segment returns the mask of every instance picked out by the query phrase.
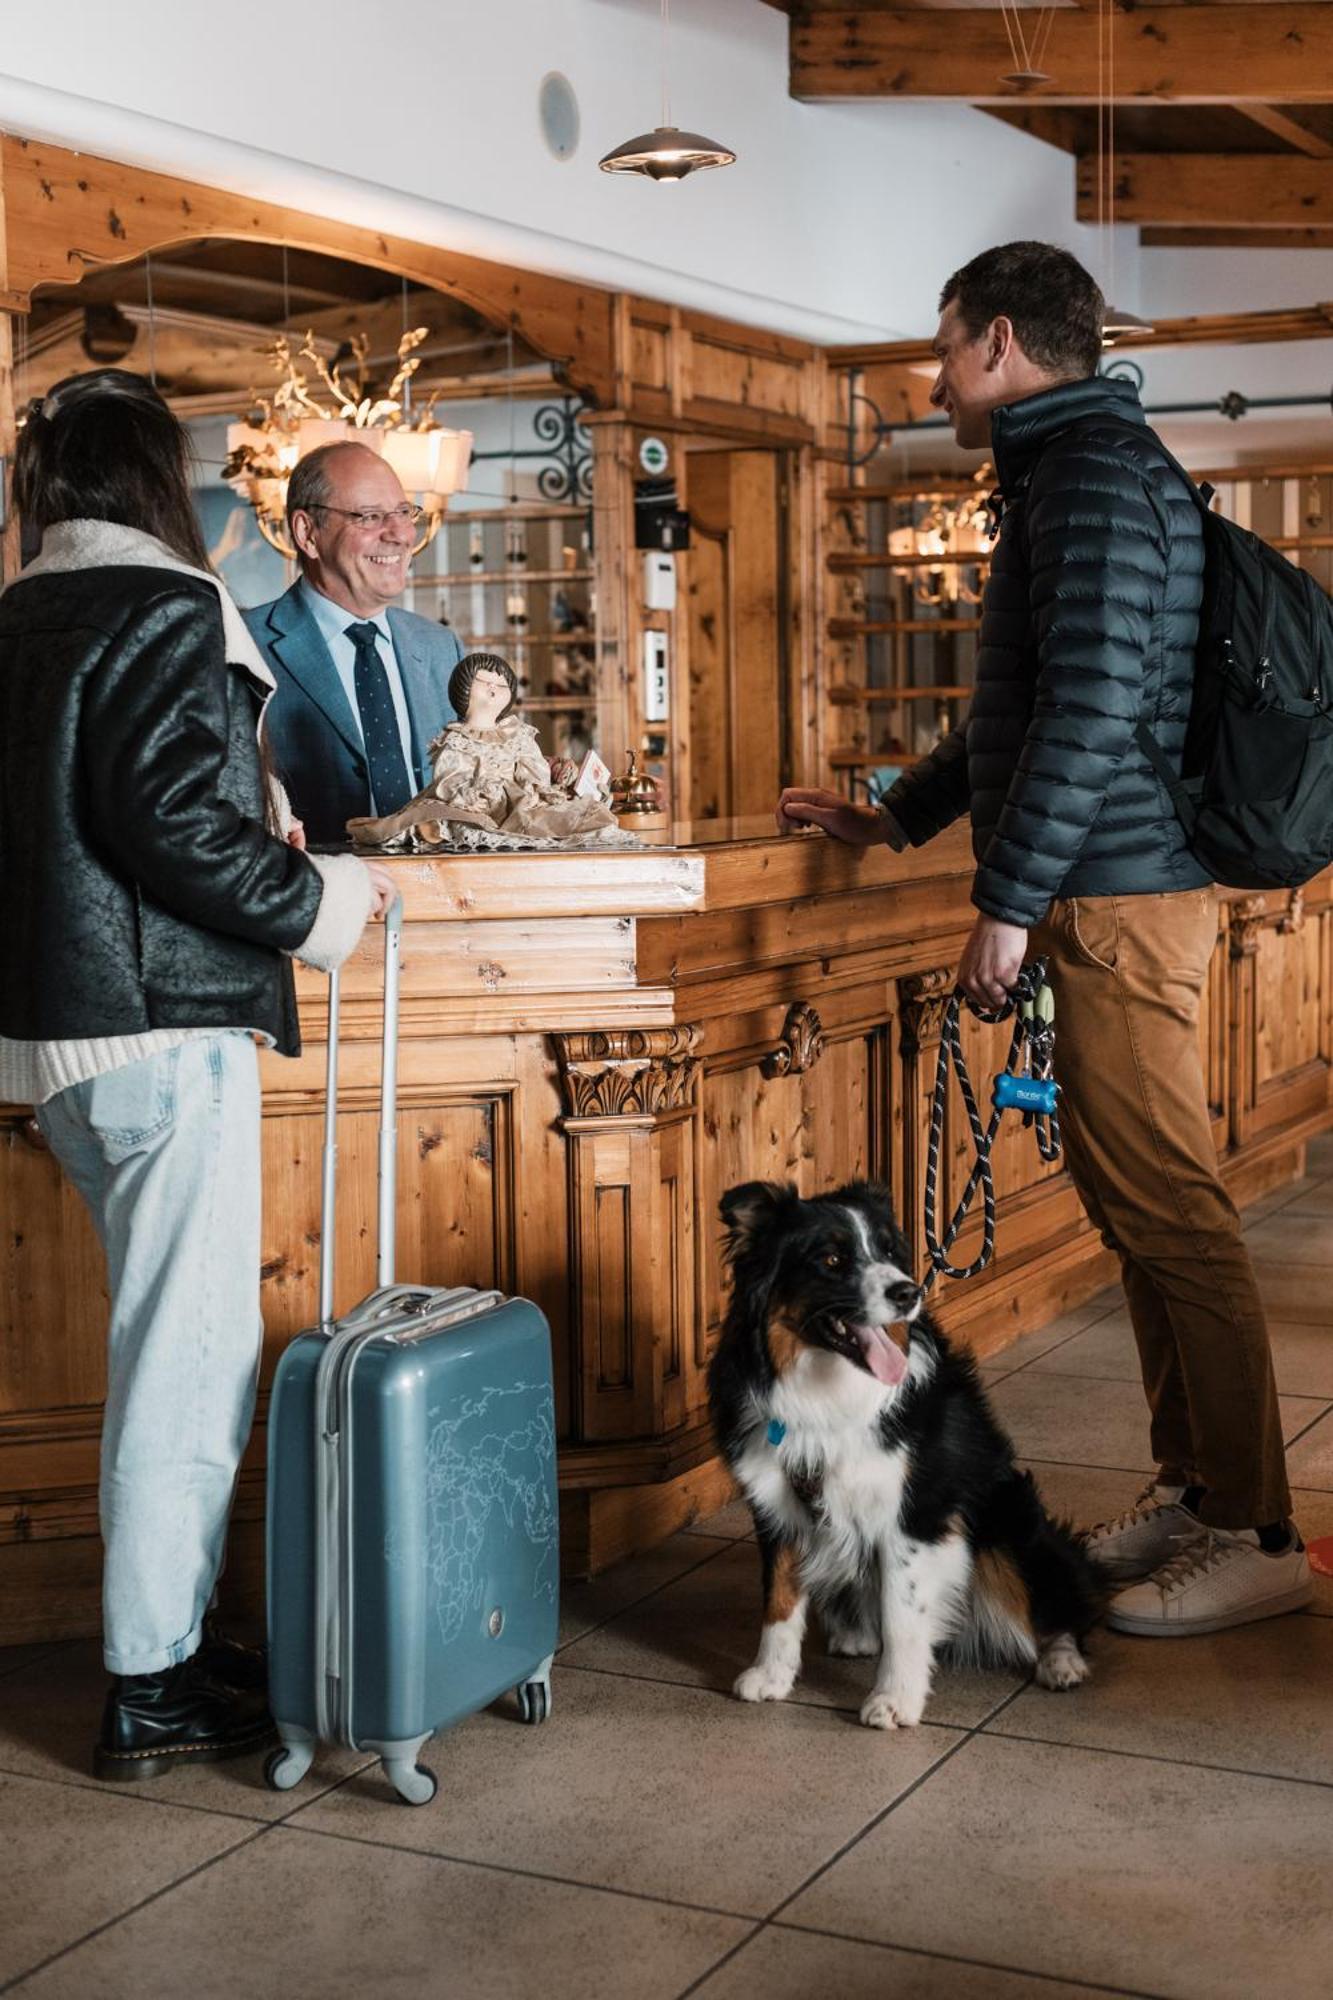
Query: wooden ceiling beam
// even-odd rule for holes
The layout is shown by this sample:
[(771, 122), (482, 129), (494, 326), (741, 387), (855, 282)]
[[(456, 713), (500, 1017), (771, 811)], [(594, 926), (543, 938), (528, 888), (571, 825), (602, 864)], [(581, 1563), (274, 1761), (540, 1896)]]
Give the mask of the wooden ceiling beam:
[[(960, 11), (873, 11), (845, 8), (796, 14), (789, 34), (791, 95), (806, 102), (848, 98), (924, 99), (989, 104), (1022, 102), (1087, 103), (1098, 99), (1097, 14), (1074, 7), (1058, 10), (1043, 60), (1050, 79), (1025, 88), (1000, 81), (1015, 67), (1002, 14), (997, 8)], [(1147, 4), (1115, 15), (1116, 98), (1160, 102), (1294, 104), (1333, 103), (1333, 6), (1310, 3), (1239, 4), (1227, 0), (1205, 6)]]
[[(1115, 218), (1119, 222), (1179, 226), (1193, 225), (1244, 226), (1261, 229), (1304, 225), (1333, 226), (1333, 162), (1289, 155), (1117, 154), (1112, 161)], [(1076, 216), (1089, 224), (1098, 220), (1097, 157), (1086, 153), (1077, 162)]]
[(1266, 131), (1281, 139), (1297, 150), (1315, 158), (1333, 158), (1333, 144), (1274, 106), (1243, 102), (1235, 107), (1241, 114)]
[(1333, 228), (1267, 229), (1188, 227), (1150, 227), (1140, 230), (1140, 242), (1144, 248), (1200, 248), (1333, 249)]

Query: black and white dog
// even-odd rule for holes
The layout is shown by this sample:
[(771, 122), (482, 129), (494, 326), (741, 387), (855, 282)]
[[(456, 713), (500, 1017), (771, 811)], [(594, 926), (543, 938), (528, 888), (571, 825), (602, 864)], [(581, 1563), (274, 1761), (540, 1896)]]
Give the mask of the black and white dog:
[(1109, 1596), (1107, 1579), (1070, 1530), (1048, 1517), (1029, 1474), (1019, 1472), (969, 1357), (953, 1349), (928, 1314), (885, 1191), (861, 1182), (806, 1201), (792, 1187), (755, 1182), (732, 1188), (721, 1200), (732, 1279), (731, 1303), (709, 1375), (710, 1403), (721, 1448), (753, 1511), (763, 1564), (764, 1622), (757, 1658), (734, 1683), (737, 1696), (752, 1701), (784, 1699), (797, 1678), (808, 1606), (814, 1602), (830, 1653), (879, 1656), (875, 1685), (860, 1709), (861, 1723), (882, 1729), (918, 1724), (928, 1701), (936, 1649), (978, 1664), (1032, 1667), (1045, 1688), (1071, 1689), (1090, 1672), (1080, 1644)]

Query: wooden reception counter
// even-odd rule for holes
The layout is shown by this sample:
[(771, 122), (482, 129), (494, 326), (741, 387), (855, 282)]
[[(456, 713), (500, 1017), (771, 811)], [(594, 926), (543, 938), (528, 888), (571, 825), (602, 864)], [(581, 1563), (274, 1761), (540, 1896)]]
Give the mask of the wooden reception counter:
[[(860, 1175), (886, 1179), (918, 1245), (926, 1121), (943, 1007), (971, 913), (965, 828), (914, 854), (852, 853), (818, 835), (779, 838), (758, 822), (679, 829), (676, 846), (629, 852), (393, 860), (405, 901), (399, 1131), (398, 1273), (408, 1278), (522, 1291), (540, 1303), (552, 1326), (559, 1411), (565, 1566), (584, 1574), (661, 1537), (726, 1495), (705, 1416), (705, 1372), (723, 1304), (716, 1203), (727, 1185), (752, 1177), (790, 1179), (809, 1192)], [(96, 1478), (105, 1313), (103, 1266), (84, 1213), (19, 1107), (2, 1110), (4, 1257), (0, 1328), (0, 1643), (98, 1628)], [(1333, 927), (1327, 878), (1299, 897), (1245, 894), (1224, 900), (1203, 1030), (1218, 1142), (1234, 1192), (1247, 1199), (1300, 1170), (1305, 1138), (1330, 1119)], [(1113, 1271), (1060, 1172), (1043, 1166), (1017, 1119), (998, 1147), (999, 1257), (983, 1279), (942, 1289), (938, 1308), (959, 1337), (987, 1353), (1082, 1297)], [(316, 1312), (325, 984), (300, 975), (305, 1052), (297, 1063), (265, 1057), (264, 1387), (282, 1344)], [(373, 1282), (373, 1191), (380, 1012), (380, 934), (375, 931), (346, 970), (337, 1297), (346, 1306)], [(260, 1579), (265, 1394), (240, 1484), (228, 1588), (254, 1603)], [(1006, 1038), (972, 1021), (967, 1042), (979, 1072), (995, 1067)], [(946, 1132), (948, 1189), (955, 1192), (970, 1163), (958, 1116)]]

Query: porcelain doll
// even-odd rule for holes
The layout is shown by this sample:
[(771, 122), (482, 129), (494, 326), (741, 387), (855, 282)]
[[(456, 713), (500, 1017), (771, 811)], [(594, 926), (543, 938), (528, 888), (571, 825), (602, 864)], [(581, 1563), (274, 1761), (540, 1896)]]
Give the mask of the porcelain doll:
[(446, 725), (429, 747), (434, 773), (431, 783), (401, 811), (383, 818), (349, 820), (347, 829), (358, 846), (417, 850), (625, 846), (639, 843), (619, 827), (606, 796), (578, 796), (556, 781), (533, 726), (513, 713), (518, 694), (518, 681), (510, 665), (497, 654), (469, 653), (458, 663), (449, 682), (449, 698), (458, 719)]

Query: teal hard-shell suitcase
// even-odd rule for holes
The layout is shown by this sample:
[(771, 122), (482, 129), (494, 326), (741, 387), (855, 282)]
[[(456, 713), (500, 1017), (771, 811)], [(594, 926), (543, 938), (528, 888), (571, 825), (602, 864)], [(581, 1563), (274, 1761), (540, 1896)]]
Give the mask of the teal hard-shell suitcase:
[(385, 1031), (380, 1123), (379, 1284), (350, 1314), (332, 1318), (338, 980), (331, 980), (319, 1324), (294, 1338), (278, 1362), (269, 1412), (267, 1554), (270, 1704), (283, 1743), (266, 1766), (269, 1784), (284, 1790), (300, 1782), (321, 1740), (376, 1751), (401, 1798), (420, 1805), (434, 1797), (435, 1779), (417, 1760), (428, 1737), (514, 1689), (524, 1721), (543, 1722), (550, 1711), (550, 1672), (558, 1621), (559, 1566), (554, 1414), (549, 1329), (535, 1305), (497, 1293), (396, 1284), (392, 1279), (399, 907), (386, 922)]

